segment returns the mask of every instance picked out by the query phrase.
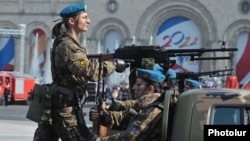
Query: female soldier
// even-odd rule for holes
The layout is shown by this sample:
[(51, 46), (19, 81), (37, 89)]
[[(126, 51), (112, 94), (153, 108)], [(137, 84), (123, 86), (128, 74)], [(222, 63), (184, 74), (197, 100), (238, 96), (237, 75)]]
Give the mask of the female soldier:
[[(116, 134), (109, 136), (103, 137), (99, 137), (96, 141), (118, 141), (122, 140), (131, 141), (153, 141), (160, 140), (161, 136), (162, 122), (162, 115), (163, 113), (161, 104), (165, 96), (161, 93), (162, 89), (162, 83), (165, 79), (165, 75), (163, 75), (163, 69), (154, 68), (154, 70), (142, 69), (137, 69), (137, 77), (136, 82), (132, 88), (135, 93), (136, 101), (135, 105), (130, 108), (126, 109), (122, 111), (105, 111), (101, 112), (100, 116), (100, 120), (103, 126), (107, 126), (113, 129), (123, 130)], [(90, 120), (95, 120), (98, 114), (95, 109), (91, 109), (90, 114)]]
[[(103, 78), (109, 75), (114, 72), (116, 68), (114, 63), (111, 61), (102, 61), (100, 66), (98, 62), (90, 62), (87, 57), (87, 52), (85, 47), (81, 45), (79, 41), (78, 36), (81, 32), (87, 32), (89, 24), (91, 22), (86, 11), (87, 11), (87, 7), (85, 3), (81, 2), (81, 3), (72, 4), (65, 7), (60, 13), (62, 20), (53, 27), (52, 32), (52, 37), (56, 40), (54, 40), (52, 53), (51, 60), (51, 66), (53, 81), (55, 83), (56, 87), (53, 94), (52, 101), (52, 125), (48, 124), (39, 124), (35, 134), (34, 141), (43, 141), (45, 140), (50, 141), (54, 141), (58, 140), (58, 136), (63, 141), (82, 141), (94, 139), (94, 136), (89, 130), (85, 123), (81, 107), (80, 99), (86, 90), (86, 85), (88, 81), (97, 81), (99, 77)], [(99, 71), (99, 66), (103, 67)]]

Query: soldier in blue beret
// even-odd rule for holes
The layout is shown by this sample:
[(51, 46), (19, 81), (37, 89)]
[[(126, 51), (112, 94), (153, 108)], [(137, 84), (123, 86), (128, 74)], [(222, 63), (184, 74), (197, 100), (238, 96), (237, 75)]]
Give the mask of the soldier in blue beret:
[[(164, 81), (162, 76), (161, 79), (162, 79), (161, 82), (162, 82), (161, 85), (162, 93), (163, 93), (167, 90), (172, 90), (171, 92), (172, 102), (175, 103), (177, 102), (177, 100), (179, 93), (178, 84), (176, 78), (176, 73), (173, 69), (169, 68), (167, 73), (165, 75), (164, 73), (164, 69), (158, 64), (156, 64), (153, 66), (154, 70), (146, 69), (148, 71), (160, 72), (160, 74), (164, 75), (164, 79), (165, 77)], [(111, 105), (110, 110), (123, 110), (128, 107), (132, 107), (130, 106), (134, 104), (134, 101), (132, 100), (123, 101), (113, 100), (113, 103)], [(140, 69), (138, 69), (137, 72), (137, 74), (140, 74)], [(145, 69), (141, 69), (144, 70), (146, 70)], [(151, 76), (153, 77), (152, 74)]]
[(173, 69), (169, 68), (168, 71), (168, 77), (171, 79), (176, 79), (176, 73)]
[(87, 5), (85, 3), (81, 2), (82, 3), (77, 3), (66, 6), (62, 11), (61, 9), (60, 16), (63, 18), (61, 19), (66, 19), (72, 17), (73, 17), (81, 13), (86, 13), (87, 11)]
[(164, 96), (161, 91), (162, 89), (162, 84), (166, 78), (165, 74), (163, 72), (163, 68), (155, 64), (153, 70), (140, 68), (136, 69), (136, 77), (137, 75), (136, 81), (132, 88), (135, 94), (136, 102), (128, 108), (127, 106), (123, 111), (114, 111), (106, 110), (99, 115), (96, 110), (92, 108), (89, 114), (91, 121), (95, 120), (100, 115), (100, 120), (102, 125), (107, 126), (113, 129), (122, 129), (122, 131), (118, 133), (111, 136), (99, 137), (100, 141), (122, 141), (120, 140), (129, 141), (135, 140), (137, 141), (156, 140), (160, 140), (161, 138), (162, 121), (163, 111), (161, 103), (162, 101), (162, 96)]
[(202, 87), (201, 83), (199, 81), (191, 79), (185, 79), (184, 86), (184, 91), (186, 91), (190, 89), (201, 89)]
[[(100, 81), (98, 73), (101, 73), (101, 80), (115, 71), (117, 71), (117, 68), (113, 60), (111, 61), (93, 62), (88, 60), (86, 47), (80, 44), (78, 37), (81, 32), (87, 32), (89, 24), (91, 23), (87, 13), (87, 5), (83, 2), (71, 4), (62, 9), (60, 13), (60, 21), (56, 23), (52, 30), (52, 38), (54, 38), (51, 60), (51, 67), (53, 82), (56, 86), (54, 91), (53, 89), (52, 112), (51, 117), (52, 123), (46, 121), (45, 124), (39, 123), (34, 137), (34, 141), (58, 141), (58, 136), (63, 141), (83, 141), (95, 139), (95, 137), (89, 130), (85, 123), (83, 115), (82, 107), (84, 103), (81, 103), (85, 97), (86, 89), (86, 85), (88, 81)], [(103, 69), (99, 71), (99, 63), (101, 63)]]
[(166, 79), (163, 85), (164, 86), (164, 90), (174, 88), (176, 84), (176, 73), (173, 69), (169, 68), (166, 74)]
[(178, 96), (179, 96), (179, 91), (178, 84), (176, 79), (176, 75), (177, 76), (175, 71), (173, 69), (169, 68), (168, 70), (166, 84), (164, 88), (164, 92), (166, 90), (171, 90), (171, 102), (174, 106), (176, 104)]

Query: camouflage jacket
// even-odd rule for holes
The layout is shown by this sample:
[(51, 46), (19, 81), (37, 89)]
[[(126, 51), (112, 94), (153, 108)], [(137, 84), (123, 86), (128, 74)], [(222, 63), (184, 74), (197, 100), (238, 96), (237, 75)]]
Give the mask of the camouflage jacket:
[[(98, 80), (99, 68), (99, 62), (96, 62), (88, 60), (86, 48), (73, 39), (70, 35), (66, 34), (54, 40), (53, 49), (51, 56), (51, 65), (53, 81), (54, 81), (58, 84), (66, 87), (71, 88), (78, 85), (85, 85), (87, 81), (96, 81)], [(112, 61), (103, 61), (101, 65), (102, 69), (101, 70), (101, 79), (109, 75), (115, 71), (115, 67)]]
[(162, 119), (162, 109), (161, 102), (157, 101), (160, 96), (159, 92), (152, 94), (148, 94), (143, 96), (139, 99), (138, 100), (133, 107), (134, 108), (129, 108), (124, 111), (114, 111), (107, 113), (111, 115), (112, 121), (112, 122), (109, 126), (110, 128), (115, 129), (121, 129), (123, 130), (118, 133), (110, 136), (105, 137), (101, 137), (101, 141), (155, 141), (160, 140), (161, 136), (161, 131), (162, 127), (161, 123)]
[(114, 111), (121, 111), (125, 110), (129, 108), (132, 108), (136, 105), (137, 101), (138, 100), (130, 100), (122, 101), (114, 99), (113, 100), (112, 105), (111, 105), (109, 110)]

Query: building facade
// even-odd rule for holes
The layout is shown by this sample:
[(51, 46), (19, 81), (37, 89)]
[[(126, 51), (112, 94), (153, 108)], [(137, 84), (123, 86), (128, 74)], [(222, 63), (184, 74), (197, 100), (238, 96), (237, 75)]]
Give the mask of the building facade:
[[(237, 76), (242, 84), (250, 78), (250, 66), (245, 65), (250, 57), (250, 26), (250, 0), (125, 0), (103, 0), (97, 1), (89, 0), (85, 0), (88, 6), (88, 12), (91, 22), (88, 32), (80, 35), (82, 42), (88, 49), (89, 53), (103, 53), (112, 52), (119, 47), (134, 45), (156, 45), (168, 49), (177, 49), (188, 48), (192, 49), (201, 48), (219, 48), (221, 47), (238, 48), (238, 51), (234, 53), (211, 53), (206, 55), (206, 57), (214, 57), (224, 55), (229, 55), (233, 59), (225, 60), (190, 62), (189, 58), (182, 57), (177, 59), (177, 64), (176, 71), (184, 72), (189, 71), (198, 72), (215, 70), (219, 70), (227, 68), (234, 68), (233, 74)], [(14, 39), (14, 58), (9, 58), (9, 63), (7, 68), (6, 65), (0, 65), (2, 70), (14, 67), (15, 72), (23, 70), (24, 73), (31, 73), (31, 69), (35, 67), (31, 64), (39, 64), (40, 73), (37, 75), (45, 78), (47, 66), (46, 60), (49, 60), (48, 53), (52, 45), (51, 30), (55, 24), (53, 21), (60, 18), (58, 15), (61, 9), (67, 5), (74, 2), (80, 2), (83, 0), (0, 0), (0, 29), (7, 29), (13, 32), (13, 30), (22, 30), (20, 24), (25, 26), (25, 35), (18, 35), (6, 34), (7, 30), (0, 30), (0, 39), (1, 43), (0, 52), (6, 44), (11, 45), (10, 41)], [(128, 76), (126, 72), (122, 74), (116, 74), (112, 77), (118, 77), (124, 79)], [(21, 37), (24, 36), (25, 41), (23, 49), (20, 47), (22, 42)], [(38, 48), (38, 54), (33, 52)]]

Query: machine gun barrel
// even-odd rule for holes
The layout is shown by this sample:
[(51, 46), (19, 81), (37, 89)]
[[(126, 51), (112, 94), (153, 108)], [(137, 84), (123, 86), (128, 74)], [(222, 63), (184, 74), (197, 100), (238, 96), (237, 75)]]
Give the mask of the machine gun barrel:
[(225, 52), (234, 51), (238, 51), (238, 49), (236, 48), (225, 48), (211, 49), (213, 48), (209, 49), (205, 48), (201, 48), (199, 49), (176, 49), (162, 50), (162, 52), (175, 53), (192, 53), (197, 52), (197, 53), (212, 52)]
[(204, 48), (196, 49), (162, 49), (161, 47), (157, 46), (123, 46), (125, 47), (116, 49), (115, 53), (107, 54), (88, 54), (87, 57), (90, 58), (98, 58), (102, 55), (102, 60), (108, 60), (116, 58), (118, 59), (131, 60), (136, 60), (140, 58), (154, 58), (156, 62), (157, 63), (168, 60), (170, 58), (168, 57), (185, 56), (190, 56), (195, 60), (210, 60), (227, 59), (231, 59), (231, 57), (230, 56), (222, 57), (194, 58), (194, 56), (196, 56), (200, 57), (203, 53), (208, 52), (224, 52), (228, 51), (228, 52), (232, 51), (236, 51), (239, 49), (235, 48), (229, 48), (209, 49)]
[[(181, 73), (177, 73), (177, 79), (183, 79), (188, 78), (197, 79), (201, 76), (206, 76), (208, 75), (212, 77), (217, 76), (217, 77), (220, 76), (231, 75), (231, 71), (233, 71), (233, 69), (225, 69), (223, 70), (211, 71), (205, 72), (201, 72), (197, 73), (191, 72)], [(222, 72), (223, 72), (223, 74), (219, 74)]]
[(226, 73), (222, 74), (218, 74), (210, 75), (210, 77), (214, 77), (227, 76), (232, 75), (232, 73)]
[(169, 64), (173, 65), (174, 63), (170, 61), (171, 56), (172, 57), (183, 56), (190, 56), (190, 61), (197, 60), (211, 60), (228, 59), (232, 59), (231, 56), (208, 57), (201, 57), (202, 54), (208, 52), (229, 52), (238, 51), (238, 49), (236, 48), (213, 48), (209, 49), (205, 48), (195, 49), (168, 49), (162, 48), (159, 46), (137, 46), (131, 45), (133, 46), (125, 46), (121, 48), (116, 49), (114, 53), (108, 54), (88, 54), (87, 57), (90, 58), (102, 58), (101, 61), (109, 60), (114, 59), (122, 59), (126, 61), (126, 62), (130, 62), (131, 66), (130, 68), (139, 67), (141, 67), (142, 58), (152, 58), (154, 59), (154, 63), (158, 63), (165, 64), (165, 70), (169, 69)]
[(156, 64), (157, 63), (163, 63), (168, 62), (170, 57), (185, 56), (191, 56), (191, 59), (198, 60), (213, 60), (226, 59), (230, 59), (232, 58), (228, 56), (222, 57), (214, 57), (202, 58), (200, 57), (203, 53), (208, 52), (227, 52), (236, 51), (239, 49), (235, 48), (229, 48), (209, 49), (204, 48), (196, 49), (164, 49), (159, 46), (125, 46), (122, 48), (118, 48), (115, 52), (115, 57), (119, 59), (132, 60), (133, 60), (139, 63), (141, 58), (154, 58)]
[(196, 74), (200, 75), (214, 75), (221, 72), (226, 72), (233, 71), (233, 69), (225, 69), (223, 70), (212, 71), (206, 72), (202, 72)]
[(88, 54), (87, 56), (89, 59), (94, 58), (101, 58), (101, 61), (110, 60), (115, 58), (115, 54), (113, 53), (109, 54)]
[(206, 57), (196, 58), (192, 58), (191, 56), (190, 60), (192, 61), (197, 60), (223, 60), (230, 59), (233, 57), (229, 56), (224, 56), (226, 57)]
[(181, 56), (199, 56), (206, 52), (223, 52), (236, 51), (239, 49), (235, 48), (228, 48), (210, 49), (203, 48), (197, 49), (162, 49), (161, 47), (157, 46), (125, 46), (122, 48), (118, 48), (115, 52), (117, 58), (122, 59), (134, 59), (140, 56), (143, 57), (148, 58), (152, 58), (156, 57), (157, 59), (157, 56), (162, 55), (170, 57)]

